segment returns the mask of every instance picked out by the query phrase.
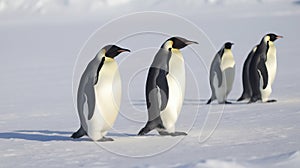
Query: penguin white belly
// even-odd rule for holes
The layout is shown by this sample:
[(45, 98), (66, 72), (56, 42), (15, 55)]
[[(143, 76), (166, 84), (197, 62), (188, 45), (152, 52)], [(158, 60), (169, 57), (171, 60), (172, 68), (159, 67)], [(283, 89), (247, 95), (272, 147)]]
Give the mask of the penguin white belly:
[(216, 72), (214, 76), (214, 81), (213, 81), (217, 99), (219, 103), (224, 103), (224, 100), (225, 102), (228, 95), (232, 89), (233, 84), (235, 75), (235, 61), (232, 53), (231, 50), (229, 50), (225, 49), (224, 53), (221, 60), (220, 66), (222, 74), (222, 83), (220, 87), (218, 87), (218, 81)]
[(267, 67), (269, 79), (268, 82), (268, 86), (269, 84), (271, 85), (273, 84), (276, 74), (277, 69), (277, 65), (276, 50), (275, 46), (273, 44), (272, 46), (270, 45), (267, 55), (266, 67)]
[(175, 130), (175, 124), (179, 115), (180, 114), (184, 98), (185, 92), (185, 69), (184, 60), (179, 50), (174, 50), (173, 48), (171, 59), (170, 57), (169, 66), (169, 73), (167, 76), (168, 85), (169, 89), (169, 97), (167, 105), (165, 109), (161, 113), (161, 117), (163, 124), (165, 127), (167, 132), (174, 132)]
[(277, 67), (276, 49), (273, 43), (271, 42), (269, 42), (269, 48), (267, 54), (267, 61), (265, 63), (267, 68), (268, 74), (268, 83), (266, 88), (264, 89), (260, 88), (261, 92), (262, 101), (264, 102), (268, 101), (270, 95), (272, 91), (272, 85), (274, 81), (276, 75)]
[(88, 129), (87, 133), (91, 139), (96, 140), (100, 140), (104, 136), (105, 136), (108, 130), (111, 129), (117, 117), (119, 111), (121, 99), (121, 81), (117, 63), (111, 58), (106, 58), (105, 62), (100, 71), (98, 77), (98, 83), (94, 87), (95, 91), (96, 105), (94, 114), (91, 120), (87, 120)]

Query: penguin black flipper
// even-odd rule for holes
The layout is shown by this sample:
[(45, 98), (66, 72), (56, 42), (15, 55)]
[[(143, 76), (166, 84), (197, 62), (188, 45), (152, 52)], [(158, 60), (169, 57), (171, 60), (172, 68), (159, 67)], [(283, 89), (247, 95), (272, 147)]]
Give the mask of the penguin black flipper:
[(104, 63), (105, 59), (105, 57), (104, 56), (101, 60), (100, 64), (98, 65), (96, 73), (95, 72), (93, 79), (92, 77), (93, 82), (92, 82), (93, 84), (88, 83), (85, 87), (85, 94), (87, 99), (86, 101), (88, 105), (88, 120), (89, 120), (93, 117), (96, 104), (96, 102), (94, 86), (95, 85), (98, 83), (98, 75)]
[(169, 89), (167, 80), (166, 76), (167, 72), (163, 70), (161, 70), (160, 69), (159, 74), (156, 80), (157, 85), (159, 88), (161, 102), (160, 109), (162, 112), (166, 107), (168, 102), (169, 96)]
[(265, 89), (267, 87), (268, 83), (268, 73), (267, 68), (265, 62), (261, 60), (259, 64), (258, 65), (258, 69), (260, 72), (263, 79), (263, 89)]
[(220, 67), (218, 65), (218, 68), (216, 68), (216, 72), (218, 80), (218, 87), (221, 87), (223, 78), (222, 77), (222, 72)]
[(89, 120), (93, 117), (96, 103), (95, 97), (95, 93), (93, 85), (87, 85), (85, 88), (85, 92), (87, 100), (86, 103), (87, 101), (88, 109), (88, 120)]

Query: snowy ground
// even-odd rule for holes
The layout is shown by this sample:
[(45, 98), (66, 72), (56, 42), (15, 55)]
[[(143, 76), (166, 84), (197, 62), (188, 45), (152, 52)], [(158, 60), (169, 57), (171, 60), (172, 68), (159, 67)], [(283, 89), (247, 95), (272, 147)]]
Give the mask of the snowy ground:
[[(300, 8), (299, 1), (272, 0), (264, 1), (200, 1), (190, 0), (185, 2), (168, 0), (164, 1), (109, 1), (58, 1), (36, 1), (22, 0), (16, 1), (0, 0), (0, 52), (1, 56), (0, 67), (1, 76), (0, 115), (0, 167), (148, 167), (239, 167), (300, 167), (300, 97), (299, 52)], [(95, 143), (86, 138), (75, 140), (68, 138), (79, 126), (78, 116), (73, 103), (74, 84), (75, 90), (81, 72), (87, 63), (106, 42), (99, 39), (96, 32), (89, 42), (86, 42), (91, 35), (108, 21), (126, 14), (152, 10), (177, 14), (187, 19), (201, 29), (206, 35), (189, 36), (190, 28), (179, 25), (170, 30), (170, 34), (182, 30), (182, 35), (192, 40), (198, 40), (200, 44), (189, 47), (183, 50), (187, 67), (187, 90), (183, 109), (177, 124), (177, 129), (189, 132), (187, 137), (160, 137), (153, 131), (149, 136), (139, 137), (135, 136), (147, 119), (144, 98), (144, 83), (146, 72), (145, 67), (149, 66), (157, 49), (167, 37), (163, 34), (151, 34), (126, 39), (117, 43), (135, 52), (118, 57), (123, 83), (123, 100), (119, 117), (108, 136), (114, 138), (115, 142)], [(235, 43), (233, 50), (237, 65), (236, 79), (230, 97), (232, 101), (241, 95), (241, 71), (243, 62), (247, 54), (254, 45), (258, 43), (263, 35), (269, 32), (275, 32), (285, 37), (276, 41), (278, 60), (278, 71), (271, 97), (277, 99), (277, 103), (264, 104), (260, 103), (252, 104), (237, 103), (225, 106), (215, 104), (208, 106), (204, 104), (210, 95), (207, 69), (216, 51), (227, 40)], [(169, 23), (161, 22), (159, 26), (163, 29), (169, 28)], [(113, 40), (109, 43), (117, 42)]]

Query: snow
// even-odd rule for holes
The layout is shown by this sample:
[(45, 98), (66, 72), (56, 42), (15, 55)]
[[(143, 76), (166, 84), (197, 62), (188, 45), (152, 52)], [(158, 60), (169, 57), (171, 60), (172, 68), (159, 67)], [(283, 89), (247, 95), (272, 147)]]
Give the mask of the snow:
[[(0, 52), (1, 56), (0, 67), (1, 76), (0, 115), (0, 167), (202, 167), (206, 168), (249, 167), (253, 168), (270, 167), (280, 168), (287, 167), (299, 167), (300, 163), (300, 105), (300, 82), (298, 64), (299, 31), (300, 27), (299, 19), (300, 11), (299, 1), (272, 0), (262, 1), (189, 0), (184, 2), (179, 0), (151, 1), (126, 0), (122, 1), (70, 0), (0, 0)], [(133, 52), (118, 56), (123, 86), (123, 95), (120, 114), (112, 130), (107, 134), (116, 141), (110, 142), (93, 142), (87, 136), (77, 140), (70, 139), (70, 134), (79, 128), (79, 121), (72, 97), (76, 92), (79, 78), (88, 62), (104, 44), (117, 42), (121, 46), (130, 48)], [(147, 70), (158, 48), (170, 35), (181, 35), (189, 39), (198, 41), (200, 45), (192, 45), (182, 50), (186, 63), (187, 88), (184, 105), (176, 126), (176, 130), (189, 132), (186, 137), (161, 137), (154, 131), (147, 136), (137, 137), (137, 133), (144, 125), (147, 118), (144, 96), (144, 87)], [(256, 104), (236, 103), (231, 105), (205, 104), (210, 95), (208, 76), (208, 68), (215, 53), (226, 41), (234, 41), (233, 52), (236, 63), (236, 77), (232, 92), (229, 96), (232, 101), (238, 98), (242, 91), (241, 73), (243, 61), (253, 46), (259, 42), (263, 35), (272, 31), (285, 37), (275, 42), (277, 48), (278, 70), (271, 97), (277, 99), (277, 103)], [(141, 13), (145, 11), (159, 11), (159, 13), (153, 12)], [(171, 22), (165, 24), (166, 20)]]

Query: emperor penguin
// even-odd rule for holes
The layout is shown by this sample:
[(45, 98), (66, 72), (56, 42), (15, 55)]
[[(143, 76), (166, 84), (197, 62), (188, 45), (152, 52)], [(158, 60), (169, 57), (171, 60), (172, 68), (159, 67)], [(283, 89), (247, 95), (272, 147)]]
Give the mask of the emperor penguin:
[(212, 94), (210, 99), (208, 100), (207, 104), (209, 104), (214, 100), (218, 99), (217, 100), (219, 104), (231, 104), (231, 102), (228, 102), (227, 99), (228, 94), (231, 92), (234, 80), (235, 74), (235, 61), (231, 50), (233, 43), (229, 42), (226, 42), (223, 46), (217, 53), (214, 58), (211, 64), (210, 71), (210, 85)]
[(257, 48), (257, 44), (250, 52), (247, 57), (243, 65), (242, 78), (243, 90), (242, 94), (238, 100), (236, 101), (242, 101), (246, 99), (250, 99), (252, 95), (251, 85), (250, 84), (249, 73), (249, 69), (252, 58)]
[(180, 51), (180, 50), (188, 45), (193, 44), (198, 44), (197, 42), (188, 40), (184, 38), (180, 37), (171, 37), (163, 43), (157, 54), (156, 54), (149, 70), (146, 82), (146, 98), (148, 114), (148, 120), (145, 126), (139, 131), (138, 135), (144, 135), (154, 129), (158, 131), (160, 135), (169, 135), (173, 136), (186, 135), (188, 134), (184, 132), (175, 132), (175, 124), (181, 111), (185, 93), (185, 68), (184, 59)]
[(249, 103), (255, 102), (259, 100), (263, 102), (274, 102), (277, 100), (269, 100), (269, 97), (272, 91), (272, 85), (276, 76), (277, 66), (276, 48), (273, 42), (280, 38), (283, 38), (283, 36), (277, 35), (273, 33), (270, 33), (265, 35), (262, 39), (255, 52), (251, 61), (249, 69), (249, 77), (252, 91), (252, 95), (250, 100)]
[(85, 70), (80, 80), (79, 86), (77, 94), (77, 108), (80, 121), (80, 127), (78, 131), (72, 134), (71, 138), (79, 138), (85, 135), (89, 136), (93, 141), (113, 141), (113, 138), (106, 138), (107, 131), (112, 127), (119, 112), (121, 97), (121, 80), (118, 68), (118, 65), (114, 58), (123, 52), (130, 52), (130, 50), (128, 49), (121, 48), (115, 45), (107, 45), (100, 50), (97, 54), (95, 58), (90, 61)]

